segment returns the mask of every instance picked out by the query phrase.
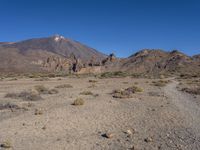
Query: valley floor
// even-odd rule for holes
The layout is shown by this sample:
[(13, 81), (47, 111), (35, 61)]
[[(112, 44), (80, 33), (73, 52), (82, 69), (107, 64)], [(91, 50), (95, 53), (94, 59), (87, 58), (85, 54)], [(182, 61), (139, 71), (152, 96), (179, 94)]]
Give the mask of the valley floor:
[[(10, 149), (17, 150), (110, 150), (126, 150), (130, 149), (143, 150), (200, 150), (200, 97), (187, 94), (177, 90), (178, 81), (174, 79), (164, 87), (153, 86), (151, 83), (153, 79), (136, 79), (128, 77), (124, 78), (118, 78), (100, 79), (92, 77), (78, 78), (71, 78), (54, 78), (47, 81), (36, 81), (33, 79), (19, 79), (15, 81), (4, 80), (0, 82), (0, 104), (16, 104), (19, 108), (6, 109), (0, 108), (0, 143), (6, 142), (10, 144)], [(6, 93), (17, 93), (32, 88), (36, 85), (44, 85), (45, 87), (52, 88), (64, 84), (69, 84), (73, 86), (72, 88), (59, 88), (57, 94), (42, 94), (43, 99), (36, 101), (25, 101), (21, 99), (5, 98)], [(142, 88), (143, 92), (133, 94), (133, 98), (113, 98), (111, 94), (112, 90), (126, 88), (134, 85)], [(71, 105), (77, 97), (84, 99), (85, 103), (81, 106), (77, 106)], [(89, 90), (94, 95), (83, 95), (79, 93)], [(103, 135), (110, 133), (113, 137), (107, 138)], [(35, 113), (36, 109), (42, 111), (37, 116)]]

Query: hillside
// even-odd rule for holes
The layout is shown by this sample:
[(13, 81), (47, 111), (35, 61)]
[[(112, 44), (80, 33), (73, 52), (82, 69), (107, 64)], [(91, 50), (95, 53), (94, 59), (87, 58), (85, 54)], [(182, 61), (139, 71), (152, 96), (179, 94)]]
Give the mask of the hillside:
[[(0, 68), (1, 72), (34, 72), (50, 70), (53, 71), (59, 66), (63, 66), (60, 68), (65, 68), (70, 66), (73, 60), (70, 60), (74, 57), (82, 63), (86, 63), (93, 59), (97, 62), (101, 61), (106, 55), (103, 54), (94, 49), (91, 48), (80, 43), (63, 37), (58, 35), (53, 36), (45, 38), (41, 38), (31, 39), (19, 42), (7, 43), (9, 42), (0, 42)], [(51, 68), (44, 68), (44, 66), (48, 66)], [(43, 64), (45, 63), (51, 63), (49, 64)]]
[(105, 67), (107, 70), (118, 71), (124, 71), (134, 73), (157, 74), (167, 73), (168, 74), (177, 74), (190, 72), (195, 73), (199, 73), (200, 71), (200, 61), (197, 61), (199, 57), (196, 56), (195, 59), (184, 54), (176, 50), (169, 52), (157, 49), (144, 49), (134, 54), (127, 58), (121, 59), (116, 59), (113, 63), (109, 64), (106, 64)]

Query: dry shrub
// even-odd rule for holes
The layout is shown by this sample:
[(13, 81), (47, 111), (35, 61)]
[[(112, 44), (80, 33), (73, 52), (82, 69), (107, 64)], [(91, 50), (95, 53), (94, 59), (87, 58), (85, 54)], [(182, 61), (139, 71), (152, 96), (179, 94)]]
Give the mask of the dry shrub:
[(93, 84), (89, 86), (87, 87), (89, 88), (93, 88), (98, 87), (94, 84)]
[(55, 94), (59, 93), (59, 91), (55, 89), (50, 89), (48, 92), (48, 94)]
[(127, 72), (117, 71), (115, 72), (106, 72), (101, 74), (100, 77), (101, 78), (118, 78), (130, 76), (129, 75)]
[(42, 77), (44, 78), (35, 79), (35, 81), (47, 81), (51, 80), (47, 77)]
[(8, 103), (4, 104), (0, 104), (0, 110), (9, 109), (21, 109), (21, 107), (17, 106), (19, 105)]
[(156, 81), (152, 81), (152, 83), (154, 86), (163, 87), (167, 85), (170, 81), (171, 80), (160, 80)]
[(79, 94), (83, 95), (92, 95), (94, 94), (90, 91), (84, 91)]
[(31, 91), (23, 91), (20, 93), (9, 93), (5, 95), (6, 98), (21, 99), (28, 101), (35, 101), (43, 99), (42, 98), (37, 92)]
[(41, 94), (48, 94), (49, 89), (42, 85), (38, 85), (34, 87), (35, 90)]
[(96, 80), (89, 80), (90, 83), (95, 83), (99, 81)]
[(182, 88), (181, 90), (188, 93), (196, 95), (200, 95), (200, 87), (194, 87), (192, 88)]
[(137, 92), (141, 92), (144, 90), (140, 88), (135, 86), (131, 86), (133, 87), (129, 87), (125, 89), (115, 90), (112, 92), (114, 98), (129, 98), (133, 97), (133, 94)]
[(132, 86), (124, 90), (131, 91), (133, 93), (139, 92), (143, 92), (143, 89), (139, 87), (135, 86)]
[(56, 88), (73, 88), (73, 86), (69, 84), (62, 84), (55, 87)]
[(43, 114), (43, 110), (41, 108), (39, 109), (35, 109), (35, 110), (34, 114), (37, 115), (42, 115)]
[(0, 143), (0, 147), (7, 149), (10, 149), (12, 146), (11, 142), (8, 140), (4, 141), (1, 145)]
[(128, 91), (124, 90), (120, 89), (122, 90), (114, 90), (112, 93), (114, 98), (131, 98), (132, 97), (132, 93)]
[(80, 105), (84, 105), (85, 102), (84, 101), (82, 98), (78, 98), (71, 104), (76, 106)]

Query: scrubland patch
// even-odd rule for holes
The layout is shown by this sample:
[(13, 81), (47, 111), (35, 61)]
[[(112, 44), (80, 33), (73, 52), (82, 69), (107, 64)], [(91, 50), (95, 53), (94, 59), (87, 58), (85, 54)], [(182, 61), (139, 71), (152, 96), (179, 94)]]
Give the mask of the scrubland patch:
[(94, 94), (90, 91), (84, 91), (79, 94), (83, 95), (92, 95)]
[(56, 88), (73, 88), (73, 86), (69, 84), (62, 84), (55, 87)]
[(90, 83), (95, 83), (99, 81), (96, 80), (89, 80)]
[(160, 80), (156, 81), (152, 81), (152, 85), (160, 87), (163, 87), (167, 85), (170, 81), (171, 80)]
[(126, 77), (130, 75), (126, 72), (118, 71), (116, 72), (106, 72), (101, 74), (100, 77), (101, 78), (115, 78)]
[(76, 98), (78, 99), (74, 100), (75, 101), (71, 104), (76, 106), (83, 105), (84, 105), (85, 101), (81, 98)]
[(6, 98), (19, 99), (21, 99), (27, 101), (35, 101), (43, 99), (42, 98), (39, 94), (39, 93), (29, 90), (30, 91), (23, 91), (19, 93), (9, 93), (5, 95)]
[(58, 90), (54, 89), (50, 89), (42, 85), (38, 85), (33, 88), (40, 94), (57, 94), (58, 92)]
[(143, 92), (143, 89), (136, 86), (132, 86), (125, 89), (121, 89), (115, 90), (112, 92), (113, 97), (116, 98), (129, 98), (133, 97), (133, 94), (139, 92)]

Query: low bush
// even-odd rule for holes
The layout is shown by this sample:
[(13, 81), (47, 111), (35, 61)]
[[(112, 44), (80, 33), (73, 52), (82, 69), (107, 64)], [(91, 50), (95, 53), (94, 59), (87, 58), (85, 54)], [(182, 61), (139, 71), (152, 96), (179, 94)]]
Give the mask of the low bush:
[(56, 88), (73, 88), (73, 86), (69, 84), (62, 84), (55, 87)]
[(101, 74), (100, 77), (101, 78), (114, 78), (125, 77), (129, 75), (128, 73), (120, 71), (116, 71), (118, 72), (106, 72)]
[(76, 106), (80, 105), (84, 105), (85, 102), (84, 101), (82, 98), (78, 98), (71, 104)]
[(153, 81), (152, 83), (154, 86), (163, 87), (167, 85), (170, 81), (168, 80), (160, 80), (156, 81)]
[(90, 91), (84, 91), (79, 94), (83, 95), (92, 95), (94, 94)]
[(129, 98), (133, 97), (133, 94), (138, 92), (142, 92), (144, 90), (140, 88), (135, 86), (131, 86), (133, 87), (129, 87), (125, 89), (114, 90), (112, 93), (113, 97), (116, 98)]

